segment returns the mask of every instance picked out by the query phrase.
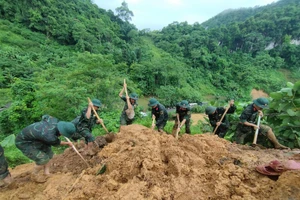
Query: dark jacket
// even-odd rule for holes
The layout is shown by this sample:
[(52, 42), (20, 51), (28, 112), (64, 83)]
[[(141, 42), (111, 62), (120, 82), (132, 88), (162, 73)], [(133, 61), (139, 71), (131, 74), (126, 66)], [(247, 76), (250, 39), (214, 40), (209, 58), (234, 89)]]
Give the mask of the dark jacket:
[(156, 118), (156, 124), (157, 126), (163, 123), (163, 122), (168, 120), (168, 114), (166, 108), (161, 104), (159, 102), (155, 108), (152, 108), (152, 116), (153, 114)]
[(184, 110), (181, 109), (180, 104), (179, 102), (177, 105), (176, 103), (176, 112), (179, 116), (179, 120), (182, 121), (184, 119), (186, 119), (186, 121), (190, 120), (191, 116), (191, 109), (192, 108), (188, 107)]

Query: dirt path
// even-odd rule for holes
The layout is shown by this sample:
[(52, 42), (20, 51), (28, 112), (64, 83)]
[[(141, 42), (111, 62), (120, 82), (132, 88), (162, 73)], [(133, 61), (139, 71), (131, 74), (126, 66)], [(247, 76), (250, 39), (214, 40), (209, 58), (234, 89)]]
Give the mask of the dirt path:
[(192, 125), (197, 125), (197, 124), (199, 120), (205, 122), (205, 121), (204, 117), (208, 118), (206, 114), (200, 113), (192, 113), (191, 117), (192, 121)]

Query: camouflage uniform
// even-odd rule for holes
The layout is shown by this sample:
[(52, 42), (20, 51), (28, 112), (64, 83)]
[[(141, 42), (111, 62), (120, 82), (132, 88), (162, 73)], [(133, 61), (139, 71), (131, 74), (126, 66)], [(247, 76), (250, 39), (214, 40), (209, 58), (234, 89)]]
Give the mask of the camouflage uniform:
[(92, 129), (96, 123), (97, 119), (92, 110), (91, 115), (92, 116), (88, 119), (86, 116), (86, 113), (88, 108), (87, 108), (83, 110), (82, 111), (79, 120), (80, 121), (76, 124), (75, 125), (76, 129), (76, 133), (74, 134), (72, 138), (73, 140), (77, 140), (81, 138), (85, 138), (86, 143), (92, 142), (96, 140), (92, 134)]
[(8, 176), (9, 174), (8, 168), (8, 164), (4, 156), (4, 150), (0, 144), (0, 180), (1, 180)]
[(159, 102), (155, 108), (152, 108), (152, 116), (153, 114), (156, 118), (156, 125), (158, 129), (159, 130), (163, 130), (167, 122), (168, 118), (168, 114), (166, 108), (161, 104)]
[[(185, 124), (185, 131), (188, 135), (189, 134), (191, 133), (190, 128), (191, 109), (189, 105), (184, 111), (181, 107), (181, 103), (177, 103), (176, 106), (176, 114), (180, 115), (179, 116), (179, 121), (181, 122), (185, 119), (186, 119)], [(178, 121), (176, 117), (175, 122), (175, 123), (173, 127), (173, 131), (178, 128)]]
[[(208, 115), (210, 123), (213, 127), (213, 130), (215, 130), (217, 122), (219, 122), (221, 119), (226, 109), (225, 109), (222, 107), (217, 107), (214, 113)], [(225, 115), (222, 121), (222, 122), (218, 128), (215, 133), (216, 134), (221, 138), (225, 138), (224, 137), (230, 126), (230, 124), (228, 120), (226, 115)], [(235, 112), (237, 106), (233, 105), (228, 109), (227, 114), (231, 114)]]
[(60, 145), (61, 141), (59, 139), (60, 134), (56, 124), (60, 121), (55, 118), (48, 115), (43, 115), (42, 121), (34, 123), (30, 125), (25, 128), (16, 136), (15, 143), (18, 149), (21, 150), (24, 155), (31, 159), (35, 161), (37, 165), (43, 165), (49, 162), (49, 161), (54, 155), (52, 151), (51, 146), (55, 146)]
[[(128, 109), (127, 101), (126, 97), (122, 96), (124, 97), (121, 97), (121, 98), (125, 103), (120, 119), (120, 124), (123, 125), (129, 125), (133, 123), (134, 119), (133, 117), (133, 119), (129, 119), (125, 111)], [(133, 106), (133, 108), (137, 106), (137, 104), (135, 103), (131, 105)]]
[[(251, 126), (247, 126), (242, 123), (247, 122), (256, 124), (256, 119), (258, 114), (258, 110), (255, 108), (253, 102), (252, 104), (248, 105), (242, 113), (240, 117), (240, 122), (237, 127), (236, 136), (236, 143), (240, 144), (244, 144), (244, 141), (247, 135), (252, 134), (254, 137), (254, 132), (255, 132), (254, 128)], [(271, 129), (270, 128), (269, 126), (263, 125), (261, 123), (259, 130), (259, 134), (262, 135), (267, 136), (267, 132)]]

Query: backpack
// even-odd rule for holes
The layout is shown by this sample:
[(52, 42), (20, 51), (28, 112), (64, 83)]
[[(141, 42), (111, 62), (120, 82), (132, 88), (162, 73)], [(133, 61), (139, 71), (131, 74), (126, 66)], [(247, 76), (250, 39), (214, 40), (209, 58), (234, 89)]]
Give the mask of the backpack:
[(132, 108), (133, 109), (129, 109), (125, 110), (125, 112), (127, 116), (129, 119), (133, 119), (135, 115), (134, 109)]

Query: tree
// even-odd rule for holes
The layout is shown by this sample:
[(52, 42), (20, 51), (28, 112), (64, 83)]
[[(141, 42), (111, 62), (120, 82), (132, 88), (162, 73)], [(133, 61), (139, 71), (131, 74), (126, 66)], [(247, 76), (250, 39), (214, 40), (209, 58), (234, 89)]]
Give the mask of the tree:
[(115, 9), (117, 13), (117, 16), (123, 20), (127, 21), (125, 22), (131, 21), (131, 17), (135, 16), (134, 15), (133, 12), (129, 10), (128, 5), (124, 0), (122, 3), (122, 6), (119, 7)]

